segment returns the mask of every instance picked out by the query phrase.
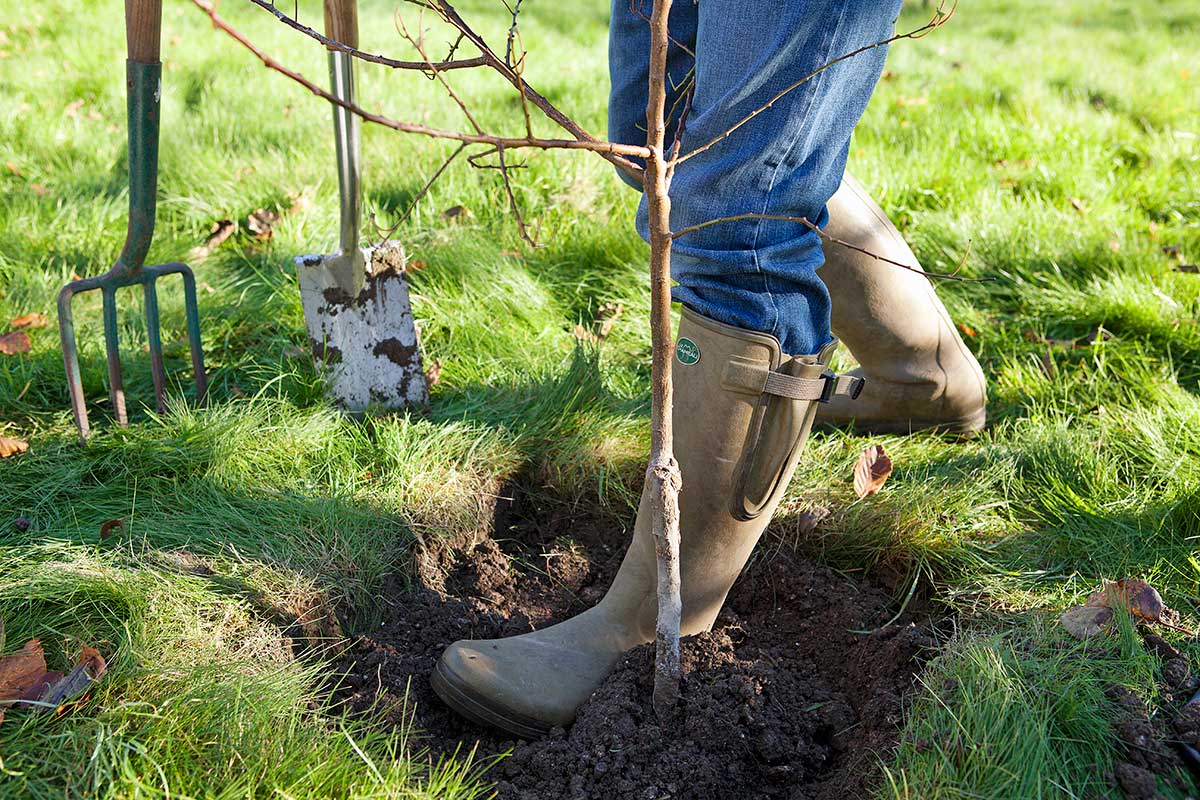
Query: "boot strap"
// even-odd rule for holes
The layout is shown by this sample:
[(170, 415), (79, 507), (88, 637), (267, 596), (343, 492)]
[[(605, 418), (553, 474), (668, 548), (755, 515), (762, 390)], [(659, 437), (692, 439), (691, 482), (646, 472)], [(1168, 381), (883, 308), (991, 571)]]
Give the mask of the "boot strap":
[(864, 378), (846, 375), (838, 375), (829, 370), (816, 377), (801, 377), (770, 370), (768, 365), (762, 362), (734, 356), (726, 363), (721, 384), (729, 390), (758, 394), (768, 394), (801, 401), (829, 402), (834, 396), (845, 396), (851, 399), (857, 399), (865, 383)]
[(817, 378), (806, 378), (787, 375), (779, 372), (768, 372), (762, 392), (796, 400), (828, 402), (835, 396), (845, 396), (852, 400), (857, 399), (865, 384), (864, 378), (847, 375), (840, 375), (827, 371)]

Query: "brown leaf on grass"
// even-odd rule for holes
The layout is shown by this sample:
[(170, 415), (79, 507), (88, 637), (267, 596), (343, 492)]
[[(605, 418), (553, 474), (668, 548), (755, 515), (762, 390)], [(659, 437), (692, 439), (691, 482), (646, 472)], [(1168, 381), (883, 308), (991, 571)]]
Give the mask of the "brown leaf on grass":
[(230, 237), (237, 231), (238, 225), (236, 221), (228, 219), (222, 219), (214, 222), (210, 228), (210, 232), (203, 244), (194, 248), (190, 252), (191, 258), (201, 258), (209, 254)]
[(8, 458), (15, 455), (28, 451), (28, 443), (20, 439), (4, 436), (0, 436), (0, 458)]
[(1105, 632), (1113, 617), (1112, 609), (1105, 607), (1082, 605), (1071, 608), (1061, 616), (1060, 621), (1066, 630), (1077, 639), (1083, 640)]
[(440, 358), (436, 358), (434, 362), (425, 372), (428, 386), (433, 387), (439, 383), (443, 366)]
[(882, 445), (871, 445), (865, 449), (859, 458), (854, 468), (854, 490), (860, 499), (868, 497), (878, 492), (883, 486), (892, 472), (893, 467), (891, 459), (886, 453)]
[(1085, 347), (1093, 345), (1097, 342), (1104, 342), (1113, 339), (1113, 334), (1103, 328), (1103, 326), (1098, 326), (1076, 342), (1076, 347)]
[(262, 239), (271, 238), (273, 226), (279, 222), (281, 216), (278, 212), (271, 210), (260, 209), (254, 211), (248, 216), (246, 226), (248, 230), (258, 238)]
[(47, 687), (36, 699), (41, 705), (38, 710), (43, 712), (60, 709), (64, 702), (83, 693), (102, 677), (107, 670), (107, 662), (95, 648), (83, 646), (76, 667), (64, 676), (58, 673), (47, 673), (47, 677), (56, 676), (57, 680), (49, 681)]
[(1192, 264), (1182, 264), (1175, 267), (1173, 271), (1189, 274), (1200, 274), (1200, 265)]
[(581, 324), (576, 324), (573, 329), (573, 334), (576, 339), (582, 342), (590, 343), (594, 343), (599, 341), (596, 335), (586, 328)]
[(1075, 197), (1069, 198), (1069, 203), (1076, 212), (1082, 215), (1086, 215), (1089, 209), (1082, 199)]
[(20, 316), (11, 320), (10, 325), (14, 330), (23, 328), (38, 329), (45, 327), (49, 323), (45, 315), (37, 312), (33, 312), (25, 315)]
[(0, 354), (7, 355), (16, 355), (26, 353), (30, 350), (31, 342), (28, 334), (21, 330), (17, 330), (0, 336)]
[(99, 537), (102, 542), (107, 539), (119, 530), (123, 530), (125, 525), (125, 518), (108, 519), (101, 524), (99, 531)]
[(961, 322), (957, 324), (958, 328), (965, 336), (973, 338), (977, 336), (977, 331), (973, 327)]
[(1041, 354), (1039, 362), (1042, 370), (1048, 377), (1053, 378), (1057, 376), (1057, 368), (1049, 350), (1048, 349)]
[(103, 676), (107, 669), (106, 661), (98, 651), (88, 646), (83, 646), (76, 667), (67, 674), (47, 670), (43, 649), (39, 640), (33, 638), (19, 652), (0, 659), (0, 722), (7, 707), (15, 705), (36, 705), (40, 711), (56, 710), (67, 700), (82, 693)]
[(32, 183), (29, 187), (34, 194), (39, 197), (44, 197), (49, 191), (48, 187), (40, 183)]
[(800, 514), (797, 519), (797, 530), (800, 535), (809, 535), (815, 532), (820, 523), (825, 519), (830, 516), (831, 512), (827, 507), (816, 505), (807, 509)]
[(1166, 606), (1159, 592), (1151, 585), (1145, 581), (1136, 579), (1121, 579), (1115, 582), (1105, 581), (1103, 587), (1088, 596), (1085, 605), (1089, 607), (1103, 607), (1111, 609), (1123, 608), (1136, 620), (1160, 624), (1172, 629), (1181, 631), (1193, 636), (1196, 634), (1177, 624), (1178, 614)]
[(462, 222), (474, 216), (468, 207), (461, 205), (455, 205), (448, 208), (441, 213), (442, 218), (448, 221), (455, 222)]
[(47, 671), (43, 647), (38, 639), (31, 639), (19, 652), (0, 658), (0, 711), (6, 705), (25, 698), (30, 692), (38, 688)]
[(6, 164), (6, 168), (14, 175), (19, 177), (23, 177), (23, 173), (15, 162), (9, 160)]
[(427, 266), (427, 262), (420, 259), (414, 259), (406, 263), (405, 268), (406, 272), (413, 273), (424, 270)]

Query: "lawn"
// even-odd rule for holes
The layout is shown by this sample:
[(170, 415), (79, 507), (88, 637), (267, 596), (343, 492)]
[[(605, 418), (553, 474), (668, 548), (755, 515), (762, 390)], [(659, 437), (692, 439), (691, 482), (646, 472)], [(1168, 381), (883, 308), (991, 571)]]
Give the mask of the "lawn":
[[(112, 669), (83, 703), (58, 718), (12, 712), (0, 728), (0, 797), (486, 797), (489, 783), (468, 757), (429, 765), (410, 731), (342, 719), (318, 689), (336, 630), (366, 630), (385, 616), (381, 588), (407, 580), (416, 542), (491, 526), (491, 497), (513, 484), (551, 504), (588, 507), (619, 521), (631, 516), (647, 451), (649, 362), (647, 248), (631, 230), (635, 197), (600, 159), (583, 153), (531, 155), (514, 188), (545, 246), (522, 245), (497, 176), (456, 163), (395, 233), (421, 267), (410, 276), (427, 361), (442, 364), (429, 413), (348, 421), (329, 410), (309, 360), (292, 255), (329, 251), (337, 235), (337, 192), (327, 105), (262, 66), (183, 1), (164, 9), (163, 122), (155, 261), (190, 260), (196, 268), (212, 398), (204, 410), (191, 406), (180, 293), (163, 291), (164, 338), (176, 398), (166, 414), (153, 414), (143, 315), (131, 293), (119, 317), (132, 425), (120, 430), (108, 422), (99, 300), (77, 301), (84, 384), (98, 431), (85, 448), (74, 437), (52, 309), (61, 284), (107, 270), (123, 243), (126, 207), (121, 5), (106, 0), (0, 3), (0, 323), (34, 311), (50, 317), (26, 355), (0, 356), (0, 434), (28, 440), (29, 452), (0, 462), (0, 653), (39, 636), (60, 669), (84, 642), (104, 652)], [(1100, 643), (1076, 643), (1059, 628), (1057, 615), (1108, 579), (1136, 576), (1152, 582), (1192, 629), (1200, 622), (1200, 276), (1178, 268), (1200, 261), (1200, 72), (1193, 57), (1200, 17), (1193, 1), (1039, 4), (977, 0), (929, 38), (899, 44), (851, 148), (850, 166), (897, 223), (928, 270), (948, 271), (967, 253), (962, 273), (988, 283), (941, 282), (938, 288), (989, 378), (990, 428), (971, 442), (926, 435), (882, 438), (897, 467), (883, 493), (854, 502), (849, 468), (868, 440), (837, 431), (814, 436), (773, 534), (775, 541), (851, 573), (883, 567), (904, 573), (897, 609), (911, 587), (954, 623), (911, 699), (901, 746), (884, 756), (884, 797), (1121, 797), (1105, 777), (1120, 756), (1113, 687), (1122, 685), (1152, 706), (1163, 701), (1159, 662), (1128, 624)], [(592, 132), (605, 130), (605, 2), (530, 3), (522, 16), (530, 82)], [(397, 218), (452, 146), (365, 127), (365, 201), (382, 226)], [(361, 74), (362, 102), (394, 117), (453, 127), (461, 122), (434, 82), (369, 66)], [(251, 5), (225, 0), (220, 12), (286, 64), (324, 81), (324, 52)], [(455, 84), (484, 121), (520, 132), (521, 108), (498, 78), (457, 74)], [(282, 212), (268, 239), (242, 230), (207, 256), (191, 255), (218, 219), (242, 220), (259, 208)], [(390, 2), (368, 0), (361, 9), (364, 50), (400, 54)], [(572, 332), (609, 302), (625, 309), (601, 344), (582, 342)], [(508, 17), (495, 2), (469, 0), (459, 10), (500, 42)], [(835, 511), (814, 536), (795, 534), (798, 510), (816, 496)], [(1197, 665), (1200, 647), (1180, 633), (1160, 631)], [(899, 25), (915, 28), (929, 11), (913, 3)], [(321, 9), (306, 1), (300, 19), (319, 26)], [(101, 542), (100, 525), (115, 518), (125, 523)]]

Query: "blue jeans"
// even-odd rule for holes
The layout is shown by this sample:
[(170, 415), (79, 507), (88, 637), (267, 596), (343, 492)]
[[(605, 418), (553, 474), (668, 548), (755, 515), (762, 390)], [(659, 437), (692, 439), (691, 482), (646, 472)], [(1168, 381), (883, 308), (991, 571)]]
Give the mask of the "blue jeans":
[[(687, 85), (694, 72), (694, 96), (684, 124), (681, 153), (685, 154), (716, 138), (788, 86), (837, 57), (891, 36), (901, 0), (833, 0), (758, 2), (747, 0), (674, 0), (669, 22), (673, 42), (668, 49), (668, 111), (675, 107), (667, 143), (672, 141)], [(670, 187), (672, 231), (717, 218), (743, 214), (802, 216), (823, 227), (827, 219), (826, 204), (841, 182), (851, 136), (883, 68), (887, 48), (881, 46), (834, 65), (790, 93), (716, 145), (679, 164)], [(798, 223), (755, 219), (715, 224), (676, 239), (672, 252), (673, 299), (716, 321), (775, 335), (787, 354), (811, 354), (829, 342), (830, 298), (816, 271), (824, 262), (819, 235)], [(612, 0), (609, 48), (610, 77), (609, 138), (619, 143), (644, 144), (650, 25), (626, 0)], [(647, 237), (647, 203), (643, 197), (637, 216), (638, 231)], [(632, 0), (648, 18), (653, 0)]]

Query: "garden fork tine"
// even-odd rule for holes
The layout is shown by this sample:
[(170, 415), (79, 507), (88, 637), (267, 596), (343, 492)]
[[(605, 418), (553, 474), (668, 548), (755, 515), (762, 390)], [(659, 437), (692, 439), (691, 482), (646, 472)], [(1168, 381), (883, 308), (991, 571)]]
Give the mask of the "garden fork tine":
[(142, 285), (150, 355), (157, 410), (165, 410), (166, 382), (155, 280), (167, 274), (181, 274), (184, 284), (186, 321), (198, 401), (203, 404), (207, 388), (200, 337), (198, 305), (194, 275), (188, 266), (179, 262), (145, 266), (145, 258), (153, 238), (156, 198), (161, 64), (159, 60), (161, 17), (161, 0), (125, 0), (128, 57), (127, 64), (128, 146), (130, 208), (125, 245), (113, 268), (104, 275), (73, 281), (61, 290), (58, 299), (59, 322), (65, 367), (74, 417), (82, 439), (87, 439), (90, 429), (81, 379), (70, 300), (77, 294), (98, 289), (102, 292), (104, 330), (111, 403), (117, 424), (124, 426), (128, 423), (119, 354), (116, 291), (121, 287)]

